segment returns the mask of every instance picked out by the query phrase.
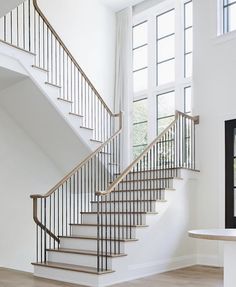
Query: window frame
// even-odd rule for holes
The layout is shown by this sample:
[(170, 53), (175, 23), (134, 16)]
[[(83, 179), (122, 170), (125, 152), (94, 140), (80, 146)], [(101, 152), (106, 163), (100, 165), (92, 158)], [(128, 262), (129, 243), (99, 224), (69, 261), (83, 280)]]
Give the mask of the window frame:
[[(192, 0), (167, 0), (157, 5), (137, 14), (133, 18), (133, 27), (137, 26), (137, 25), (147, 21), (148, 29), (148, 88), (145, 90), (133, 93), (132, 102), (147, 98), (148, 102), (148, 144), (157, 136), (158, 127), (157, 122), (157, 95), (167, 93), (174, 90), (175, 92), (175, 110), (179, 110), (184, 112), (184, 88), (192, 85), (192, 77), (186, 78), (184, 76), (184, 69), (185, 65), (184, 58), (185, 47), (184, 30), (184, 15), (185, 3), (191, 2)], [(175, 22), (176, 26), (174, 35), (175, 39), (175, 80), (176, 81), (157, 86), (157, 82), (157, 25), (156, 20), (158, 16), (171, 10), (175, 9)], [(130, 148), (132, 149), (133, 143)]]

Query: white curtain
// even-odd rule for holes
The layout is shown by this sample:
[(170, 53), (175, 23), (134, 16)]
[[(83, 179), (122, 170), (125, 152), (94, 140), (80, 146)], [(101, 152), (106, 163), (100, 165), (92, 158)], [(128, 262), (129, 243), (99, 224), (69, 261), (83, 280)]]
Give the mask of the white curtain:
[(116, 62), (115, 85), (115, 92), (114, 109), (117, 113), (121, 111), (124, 113), (123, 121), (124, 133), (126, 135), (123, 139), (123, 147), (125, 147), (123, 152), (124, 166), (126, 166), (130, 161), (130, 149), (131, 145), (130, 130), (130, 121), (132, 110), (132, 8), (131, 6), (117, 13), (117, 19), (116, 52)]

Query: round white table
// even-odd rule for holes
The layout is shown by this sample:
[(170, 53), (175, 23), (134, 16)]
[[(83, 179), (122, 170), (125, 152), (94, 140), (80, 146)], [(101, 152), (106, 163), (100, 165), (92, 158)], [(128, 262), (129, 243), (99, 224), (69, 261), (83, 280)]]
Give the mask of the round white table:
[(189, 236), (193, 238), (203, 239), (210, 240), (224, 241), (224, 287), (235, 287), (236, 285), (236, 229), (211, 229), (207, 230), (197, 230), (189, 231)]

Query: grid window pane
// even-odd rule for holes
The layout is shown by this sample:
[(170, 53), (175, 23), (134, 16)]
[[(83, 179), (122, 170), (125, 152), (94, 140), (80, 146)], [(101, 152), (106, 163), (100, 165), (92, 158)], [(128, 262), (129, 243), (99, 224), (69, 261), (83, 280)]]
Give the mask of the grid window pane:
[(148, 50), (148, 46), (145, 46), (134, 50), (133, 53), (133, 67), (134, 71), (142, 68), (147, 67), (147, 58)]
[(157, 84), (160, 85), (161, 85), (176, 81), (175, 80), (175, 61), (174, 59), (166, 62), (161, 63), (157, 65)]
[(235, 30), (236, 30), (236, 4), (232, 4), (232, 5), (228, 7), (228, 32)]
[(176, 57), (175, 56), (175, 36), (173, 35), (166, 38), (164, 38), (158, 41), (157, 48), (158, 63), (159, 62), (164, 61), (168, 59)]
[(234, 158), (234, 187), (236, 187), (236, 158)]
[(190, 28), (186, 30), (185, 33), (185, 53), (187, 53), (192, 52), (193, 48), (193, 35), (192, 28)]
[(236, 158), (236, 129), (234, 129), (234, 155)]
[(171, 123), (174, 119), (174, 115), (173, 117), (163, 118), (165, 119), (159, 119), (158, 122), (158, 134), (160, 134), (166, 127), (167, 129), (167, 126), (171, 124)]
[(172, 10), (158, 16), (157, 19), (157, 37), (158, 39), (166, 36), (171, 34), (175, 32), (175, 10)]
[(133, 123), (138, 123), (142, 122), (147, 121), (148, 116), (147, 103), (147, 99), (142, 100), (136, 101), (133, 104)]
[(144, 69), (133, 73), (133, 86), (134, 92), (137, 92), (142, 91), (147, 89), (148, 83), (148, 76), (147, 69)]
[(158, 115), (157, 113), (158, 118), (161, 118), (173, 115), (175, 110), (175, 91), (163, 94), (157, 96), (157, 107)]
[(192, 2), (189, 2), (185, 4), (185, 28), (193, 26), (193, 9)]
[(235, 0), (224, 0), (224, 5), (226, 5), (236, 2)]
[(185, 55), (185, 77), (188, 78), (186, 77), (191, 77), (192, 75), (192, 53)]
[(134, 27), (133, 28), (133, 48), (135, 48), (145, 44), (147, 44), (148, 39), (147, 22), (142, 23)]
[(146, 145), (142, 145), (144, 146), (133, 147), (133, 158), (135, 159), (143, 152), (146, 147)]
[(187, 87), (184, 89), (185, 103), (184, 112), (186, 113), (190, 113), (191, 111), (191, 97), (192, 89), (191, 87)]
[(145, 122), (143, 123), (134, 124), (133, 126), (133, 146), (143, 145), (147, 144), (147, 122)]

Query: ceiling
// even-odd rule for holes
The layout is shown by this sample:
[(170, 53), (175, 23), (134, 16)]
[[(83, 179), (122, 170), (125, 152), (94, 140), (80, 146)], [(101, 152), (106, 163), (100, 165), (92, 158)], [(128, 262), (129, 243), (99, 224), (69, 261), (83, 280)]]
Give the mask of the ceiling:
[(145, 1), (143, 0), (101, 0), (102, 2), (111, 8), (113, 9), (111, 10), (117, 11), (121, 10), (131, 5), (135, 5), (139, 3)]

